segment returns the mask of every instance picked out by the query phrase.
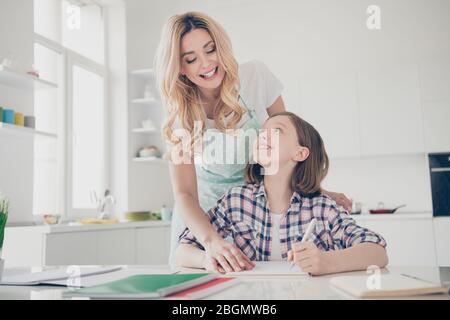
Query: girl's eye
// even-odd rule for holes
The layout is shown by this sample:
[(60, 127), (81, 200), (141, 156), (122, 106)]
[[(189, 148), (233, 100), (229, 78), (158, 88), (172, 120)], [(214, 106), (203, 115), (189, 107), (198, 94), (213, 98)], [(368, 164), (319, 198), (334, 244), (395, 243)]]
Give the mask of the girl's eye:
[(187, 59), (186, 60), (187, 63), (190, 64), (196, 61), (196, 58), (195, 58), (191, 60)]
[(215, 51), (215, 47), (211, 47), (213, 48), (208, 49), (207, 54), (213, 53)]

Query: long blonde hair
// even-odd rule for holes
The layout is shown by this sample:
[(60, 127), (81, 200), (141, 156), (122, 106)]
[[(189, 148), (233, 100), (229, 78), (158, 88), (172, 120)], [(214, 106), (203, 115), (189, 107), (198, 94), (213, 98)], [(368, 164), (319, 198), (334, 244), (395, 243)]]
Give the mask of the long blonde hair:
[[(194, 137), (194, 121), (201, 121), (203, 133), (205, 129), (206, 116), (199, 97), (199, 88), (186, 77), (181, 75), (181, 40), (185, 34), (195, 29), (204, 29), (209, 33), (215, 44), (219, 62), (225, 71), (225, 75), (221, 85), (219, 101), (214, 111), (214, 121), (216, 128), (222, 131), (235, 128), (236, 124), (240, 121), (245, 111), (238, 103), (239, 89), (238, 64), (233, 55), (231, 42), (223, 27), (208, 16), (199, 12), (188, 12), (182, 15), (175, 15), (169, 18), (163, 30), (154, 63), (156, 78), (161, 96), (166, 107), (167, 116), (163, 128), (164, 139), (173, 143), (179, 143), (180, 139), (173, 135), (173, 126), (178, 117), (182, 128), (188, 130), (192, 137)], [(230, 109), (234, 112), (230, 121), (226, 122), (225, 113)]]

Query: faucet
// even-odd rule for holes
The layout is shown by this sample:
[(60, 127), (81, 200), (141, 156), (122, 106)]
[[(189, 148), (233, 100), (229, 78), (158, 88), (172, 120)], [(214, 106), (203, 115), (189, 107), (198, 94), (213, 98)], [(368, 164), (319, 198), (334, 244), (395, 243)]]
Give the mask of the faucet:
[(105, 219), (109, 218), (110, 213), (106, 212), (105, 209), (106, 205), (108, 201), (115, 206), (116, 202), (116, 201), (108, 189), (106, 189), (104, 195), (101, 199), (98, 199), (97, 194), (95, 190), (91, 190), (91, 198), (92, 202), (96, 204), (97, 213), (99, 219)]

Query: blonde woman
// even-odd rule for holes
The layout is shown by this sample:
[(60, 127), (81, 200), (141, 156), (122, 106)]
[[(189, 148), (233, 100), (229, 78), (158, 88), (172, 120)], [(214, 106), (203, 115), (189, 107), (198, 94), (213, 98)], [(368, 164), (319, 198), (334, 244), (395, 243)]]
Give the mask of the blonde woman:
[[(253, 264), (246, 255), (233, 244), (220, 236), (210, 223), (205, 211), (215, 206), (216, 202), (231, 188), (244, 183), (244, 171), (247, 161), (250, 157), (253, 141), (240, 140), (233, 137), (229, 144), (229, 130), (258, 131), (264, 121), (271, 115), (286, 110), (281, 95), (283, 87), (281, 83), (263, 63), (255, 60), (238, 65), (233, 55), (231, 42), (223, 28), (207, 15), (197, 12), (189, 12), (182, 15), (172, 16), (165, 25), (155, 60), (155, 68), (161, 96), (167, 110), (167, 118), (163, 128), (164, 136), (171, 148), (170, 172), (175, 199), (174, 213), (172, 222), (170, 263), (174, 265), (173, 256), (178, 243), (178, 238), (187, 226), (205, 249), (205, 257), (213, 261), (216, 270), (235, 271), (253, 268)], [(227, 153), (227, 159), (245, 159), (246, 161), (239, 161), (220, 163), (208, 161), (194, 152), (195, 145), (205, 145), (204, 132), (211, 131), (225, 135), (225, 143), (216, 148), (226, 149), (217, 151)], [(327, 192), (330, 197), (347, 209), (351, 207), (351, 202), (343, 194)], [(188, 142), (180, 137), (180, 130), (189, 134)]]

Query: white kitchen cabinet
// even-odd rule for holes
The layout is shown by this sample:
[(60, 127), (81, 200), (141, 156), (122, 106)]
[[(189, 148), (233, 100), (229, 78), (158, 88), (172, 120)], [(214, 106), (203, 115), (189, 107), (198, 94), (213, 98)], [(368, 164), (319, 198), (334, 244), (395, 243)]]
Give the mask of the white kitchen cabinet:
[(424, 124), (425, 150), (428, 152), (447, 152), (450, 148), (450, 126), (448, 122), (450, 118), (450, 59), (430, 59), (421, 63), (419, 69), (421, 84), (421, 92)]
[(134, 264), (135, 255), (134, 248), (134, 230), (130, 229), (119, 229), (117, 230), (110, 230), (82, 232), (52, 233), (44, 235), (44, 265), (65, 265), (78, 264), (82, 265), (97, 264)]
[(157, 264), (167, 264), (168, 262), (170, 246), (170, 228), (138, 228), (134, 231), (136, 231), (136, 264), (142, 265)]
[(417, 65), (409, 66), (393, 66), (374, 71), (359, 71), (358, 76), (358, 100), (360, 108), (360, 130), (362, 155), (406, 154), (411, 153), (424, 153), (424, 142), (419, 78)]
[(71, 226), (66, 225), (52, 226), (34, 226), (10, 227), (6, 229), (3, 257), (7, 267), (39, 266), (48, 265), (80, 265), (151, 264), (167, 264), (169, 252), (170, 222), (154, 221), (146, 221), (144, 222), (135, 222), (121, 223), (114, 225), (93, 225)]
[(96, 233), (93, 230), (92, 232), (80, 232), (47, 234), (43, 235), (44, 239), (44, 265), (71, 265), (76, 264), (81, 265), (92, 264), (96, 264), (97, 258)]
[[(432, 101), (423, 101), (424, 124), (425, 148), (427, 152), (448, 152), (450, 149), (450, 126), (449, 122), (450, 118), (450, 99), (446, 100)], [(450, 83), (449, 85), (449, 92), (450, 90)]]
[(387, 251), (389, 258), (389, 265), (400, 266), (437, 266), (433, 227), (433, 220), (430, 213), (429, 217), (408, 218), (399, 216), (385, 217), (356, 217), (355, 219), (359, 225), (370, 229), (378, 233), (384, 237), (387, 243)]
[(356, 73), (347, 73), (349, 74), (329, 75), (325, 75), (321, 77), (309, 77), (300, 81), (300, 87), (301, 107), (299, 115), (314, 126), (320, 133), (324, 141), (327, 152), (330, 158), (359, 156), (361, 152), (360, 147), (359, 122), (359, 112), (357, 103), (356, 80)]
[(421, 62), (419, 68), (420, 77), (421, 81), (421, 93), (423, 101), (427, 101), (450, 100), (450, 60), (447, 56), (447, 58), (435, 59), (430, 59), (426, 61)]
[(135, 230), (131, 229), (123, 229), (121, 230), (110, 230), (100, 231), (96, 233), (97, 239), (96, 243), (97, 249), (97, 264), (135, 264), (135, 241), (134, 236)]
[(437, 256), (437, 264), (440, 266), (445, 266), (450, 267), (450, 217), (435, 217), (433, 220), (434, 231), (435, 237), (435, 241)]

